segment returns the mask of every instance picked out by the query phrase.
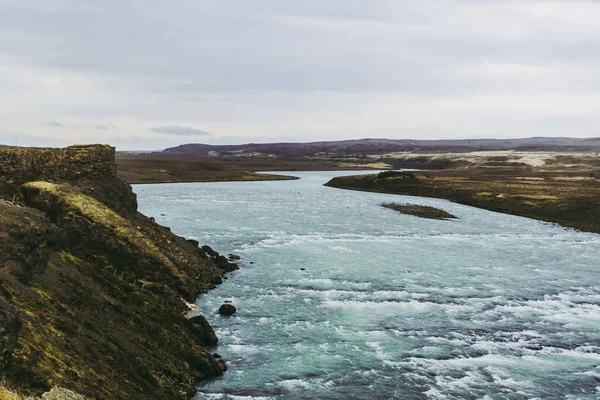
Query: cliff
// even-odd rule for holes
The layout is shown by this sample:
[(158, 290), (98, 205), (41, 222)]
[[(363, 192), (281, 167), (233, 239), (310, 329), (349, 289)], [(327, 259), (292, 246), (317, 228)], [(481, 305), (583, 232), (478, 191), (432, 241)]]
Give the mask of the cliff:
[(138, 212), (136, 197), (130, 186), (117, 178), (114, 147), (98, 145), (51, 149), (0, 148), (0, 399), (12, 396), (39, 396), (56, 386), (68, 389), (87, 397), (110, 399), (188, 398), (195, 392), (194, 385), (199, 380), (221, 375), (226, 367), (222, 361), (212, 358), (210, 348), (218, 342), (213, 330), (202, 316), (189, 320), (182, 316), (186, 309), (181, 297), (191, 303), (200, 292), (210, 289), (233, 265), (217, 261), (199, 248), (197, 243), (177, 236)]

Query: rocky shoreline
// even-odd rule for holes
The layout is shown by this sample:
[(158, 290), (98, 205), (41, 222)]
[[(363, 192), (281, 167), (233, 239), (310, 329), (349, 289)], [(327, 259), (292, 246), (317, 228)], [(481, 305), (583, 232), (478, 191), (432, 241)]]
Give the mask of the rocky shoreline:
[(189, 398), (195, 394), (197, 382), (222, 375), (226, 368), (224, 361), (213, 355), (218, 339), (208, 321), (200, 315), (188, 320), (184, 315), (197, 296), (221, 283), (224, 275), (238, 266), (208, 247), (200, 248), (198, 242), (180, 237), (138, 212), (136, 196), (129, 185), (117, 178), (114, 147), (97, 145), (52, 149), (1, 148), (0, 156), (0, 398), (52, 398), (50, 392), (54, 387), (56, 393), (76, 393), (84, 398), (111, 399)]

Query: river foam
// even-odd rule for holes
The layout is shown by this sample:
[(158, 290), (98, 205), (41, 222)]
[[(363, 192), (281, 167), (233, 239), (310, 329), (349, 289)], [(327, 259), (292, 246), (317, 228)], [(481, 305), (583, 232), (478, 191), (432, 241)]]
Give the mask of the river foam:
[[(206, 243), (223, 253), (231, 252), (242, 255), (242, 270), (234, 272), (224, 285), (197, 300), (203, 312), (215, 327), (221, 342), (217, 351), (228, 361), (229, 369), (223, 379), (201, 386), (196, 399), (570, 399), (596, 399), (600, 397), (600, 283), (600, 235), (583, 233), (524, 218), (494, 213), (435, 199), (344, 191), (320, 186), (332, 175), (328, 173), (302, 173), (299, 181), (154, 185), (146, 185), (139, 195), (140, 209), (177, 233)], [(397, 215), (380, 207), (381, 202), (409, 202), (442, 208), (461, 218), (456, 221), (437, 221)], [(229, 319), (215, 313), (225, 300), (234, 302), (239, 311)]]

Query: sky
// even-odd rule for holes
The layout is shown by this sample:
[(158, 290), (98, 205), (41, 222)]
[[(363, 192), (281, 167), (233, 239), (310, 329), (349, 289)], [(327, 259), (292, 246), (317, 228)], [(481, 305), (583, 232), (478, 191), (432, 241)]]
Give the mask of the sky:
[(234, 144), (253, 142), (308, 141), (371, 138), (419, 139), (466, 138), (508, 138), (537, 136), (600, 137), (600, 1), (486, 0), (223, 0), (215, 1), (193, 0), (0, 0), (0, 144), (32, 146), (64, 146), (76, 143), (109, 143), (122, 150), (160, 149), (186, 143)]

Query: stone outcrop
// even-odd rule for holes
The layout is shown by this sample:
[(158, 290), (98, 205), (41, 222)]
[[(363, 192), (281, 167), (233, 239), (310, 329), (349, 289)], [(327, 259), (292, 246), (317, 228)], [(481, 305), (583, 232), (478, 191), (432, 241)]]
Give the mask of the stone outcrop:
[(107, 146), (77, 146), (61, 150), (0, 148), (0, 395), (5, 385), (26, 396), (37, 398), (57, 387), (56, 395), (77, 393), (86, 398), (107, 399), (140, 399), (187, 398), (194, 394), (196, 381), (220, 375), (227, 368), (222, 360), (216, 360), (205, 346), (214, 346), (218, 340), (208, 322), (201, 316), (191, 321), (185, 318), (186, 306), (181, 298), (191, 303), (198, 294), (211, 288), (215, 280), (227, 272), (193, 242), (177, 236), (138, 212), (136, 198), (129, 185), (117, 179), (114, 161), (114, 149)]
[(71, 181), (84, 178), (98, 178), (116, 177), (115, 148), (104, 145), (88, 145), (82, 146), (78, 145), (60, 149), (6, 147), (0, 148), (0, 176), (17, 181), (27, 181), (36, 179), (49, 180), (64, 180)]
[(117, 178), (117, 170), (115, 160), (115, 148), (105, 145), (92, 145), (88, 146), (73, 146), (62, 149), (50, 149), (7, 147), (0, 147), (0, 197), (12, 201), (22, 201), (21, 184), (32, 181), (65, 182), (77, 187), (85, 194), (93, 197), (122, 214), (129, 216), (135, 215), (137, 208), (137, 200), (129, 185)]
[(88, 400), (84, 396), (64, 388), (56, 387), (50, 390), (42, 395), (42, 400)]

